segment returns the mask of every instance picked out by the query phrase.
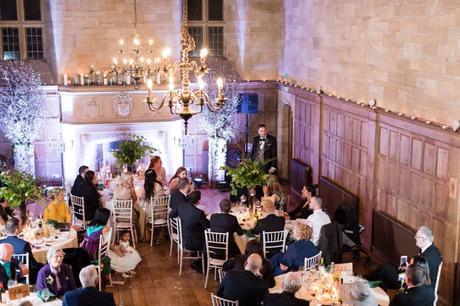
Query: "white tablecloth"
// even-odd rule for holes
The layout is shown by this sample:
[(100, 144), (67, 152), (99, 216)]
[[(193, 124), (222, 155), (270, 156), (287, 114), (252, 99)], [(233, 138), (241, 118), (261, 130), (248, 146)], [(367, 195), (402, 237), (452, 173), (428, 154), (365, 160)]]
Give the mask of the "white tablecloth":
[(78, 247), (77, 233), (74, 229), (70, 229), (70, 231), (66, 232), (60, 232), (56, 240), (56, 236), (51, 236), (48, 238), (43, 238), (38, 241), (34, 240), (27, 240), (32, 246), (32, 252), (34, 257), (38, 262), (46, 264), (47, 262), (47, 258), (46, 254), (50, 247), (54, 247), (63, 249), (68, 248), (73, 248)]
[(11, 301), (6, 301), (6, 295), (5, 298), (2, 294), (2, 302), (0, 305), (16, 306), (23, 302), (27, 301), (31, 302), (33, 306), (37, 305), (54, 306), (61, 306), (62, 304), (62, 300), (58, 299), (53, 300), (46, 303), (41, 300), (35, 293), (29, 293), (31, 294), (27, 297)]
[[(371, 292), (377, 301), (378, 304), (382, 306), (388, 306), (390, 302), (389, 297), (379, 286), (375, 288), (370, 288)], [(302, 284), (302, 288), (296, 293), (296, 297), (300, 299), (304, 299), (310, 301), (310, 306), (318, 306), (322, 305), (314, 302), (314, 298), (311, 294), (311, 291), (307, 290)], [(285, 274), (275, 277), (275, 281), (276, 283), (274, 287), (269, 289), (269, 293), (282, 293), (282, 285)], [(304, 272), (293, 272), (300, 274)], [(349, 284), (344, 284), (347, 285)]]

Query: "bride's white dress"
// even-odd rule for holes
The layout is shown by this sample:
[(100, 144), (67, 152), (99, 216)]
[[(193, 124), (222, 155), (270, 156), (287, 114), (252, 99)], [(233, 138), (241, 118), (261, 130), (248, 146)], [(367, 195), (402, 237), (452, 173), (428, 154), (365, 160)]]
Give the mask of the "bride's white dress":
[(124, 272), (128, 272), (135, 269), (136, 267), (142, 260), (138, 252), (133, 248), (129, 244), (129, 242), (121, 242), (120, 240), (120, 245), (126, 249), (127, 251), (123, 257), (118, 256), (116, 253), (109, 249), (108, 254), (111, 260), (111, 267), (114, 271), (122, 273)]

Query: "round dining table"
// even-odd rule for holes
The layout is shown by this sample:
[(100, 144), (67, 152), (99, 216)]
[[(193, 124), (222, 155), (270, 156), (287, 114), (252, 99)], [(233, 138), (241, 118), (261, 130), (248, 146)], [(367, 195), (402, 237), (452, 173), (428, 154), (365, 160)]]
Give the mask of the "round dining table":
[(48, 250), (52, 247), (63, 249), (70, 248), (74, 248), (78, 247), (77, 233), (72, 227), (69, 231), (65, 231), (57, 232), (57, 231), (48, 237), (43, 237), (39, 239), (35, 239), (25, 236), (24, 239), (30, 243), (32, 247), (32, 252), (35, 259), (38, 262), (45, 264), (47, 263), (47, 254)]

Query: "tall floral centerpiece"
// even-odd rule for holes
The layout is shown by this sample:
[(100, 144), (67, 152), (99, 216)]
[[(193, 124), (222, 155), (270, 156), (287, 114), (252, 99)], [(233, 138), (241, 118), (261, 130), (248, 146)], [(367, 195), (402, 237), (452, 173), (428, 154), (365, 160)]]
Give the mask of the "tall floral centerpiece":
[(247, 188), (248, 190), (255, 189), (255, 187), (264, 185), (267, 181), (268, 175), (264, 169), (266, 163), (261, 161), (254, 161), (250, 159), (243, 159), (240, 163), (236, 168), (224, 167), (227, 171), (227, 175), (231, 177), (231, 183), (230, 183), (232, 195), (237, 195), (238, 191), (239, 190)]
[(114, 151), (113, 155), (117, 160), (120, 166), (126, 165), (128, 170), (132, 172), (135, 170), (134, 165), (138, 160), (142, 158), (147, 154), (152, 155), (159, 152), (158, 150), (148, 145), (144, 144), (145, 138), (141, 136), (129, 134), (126, 139), (120, 142), (117, 149)]
[[(219, 112), (212, 112), (207, 109), (203, 111), (202, 129), (207, 133), (208, 143), (208, 177), (211, 184), (225, 180), (225, 173), (222, 168), (226, 165), (227, 153), (227, 143), (234, 138), (238, 133), (237, 109), (239, 101), (239, 94), (236, 85), (236, 74), (232, 72), (224, 73), (222, 67), (219, 69), (211, 70), (209, 74), (209, 79), (213, 79), (215, 75), (225, 75), (224, 90), (226, 94), (227, 100)], [(211, 88), (209, 92), (217, 95), (217, 88)], [(213, 82), (209, 82), (210, 87), (216, 87)], [(210, 97), (212, 100), (216, 97)]]
[(37, 137), (45, 118), (45, 94), (42, 88), (42, 83), (39, 74), (34, 71), (29, 64), (19, 61), (0, 61), (0, 128), (7, 139), (11, 141), (13, 145), (14, 157), (14, 165), (15, 169), (21, 172), (26, 172), (35, 175), (34, 149), (33, 142)]
[(26, 217), (26, 206), (29, 201), (38, 200), (42, 198), (43, 192), (42, 188), (37, 186), (35, 178), (31, 174), (15, 171), (8, 171), (0, 173), (0, 198), (4, 198), (12, 209), (19, 207), (21, 220), (24, 224)]

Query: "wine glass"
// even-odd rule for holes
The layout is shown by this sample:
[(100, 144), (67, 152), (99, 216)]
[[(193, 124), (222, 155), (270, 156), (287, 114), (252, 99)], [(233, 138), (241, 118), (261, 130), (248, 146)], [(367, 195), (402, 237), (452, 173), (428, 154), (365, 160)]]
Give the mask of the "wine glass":
[(41, 296), (42, 298), (45, 302), (46, 303), (50, 297), (50, 292), (48, 288), (44, 288), (41, 292)]

